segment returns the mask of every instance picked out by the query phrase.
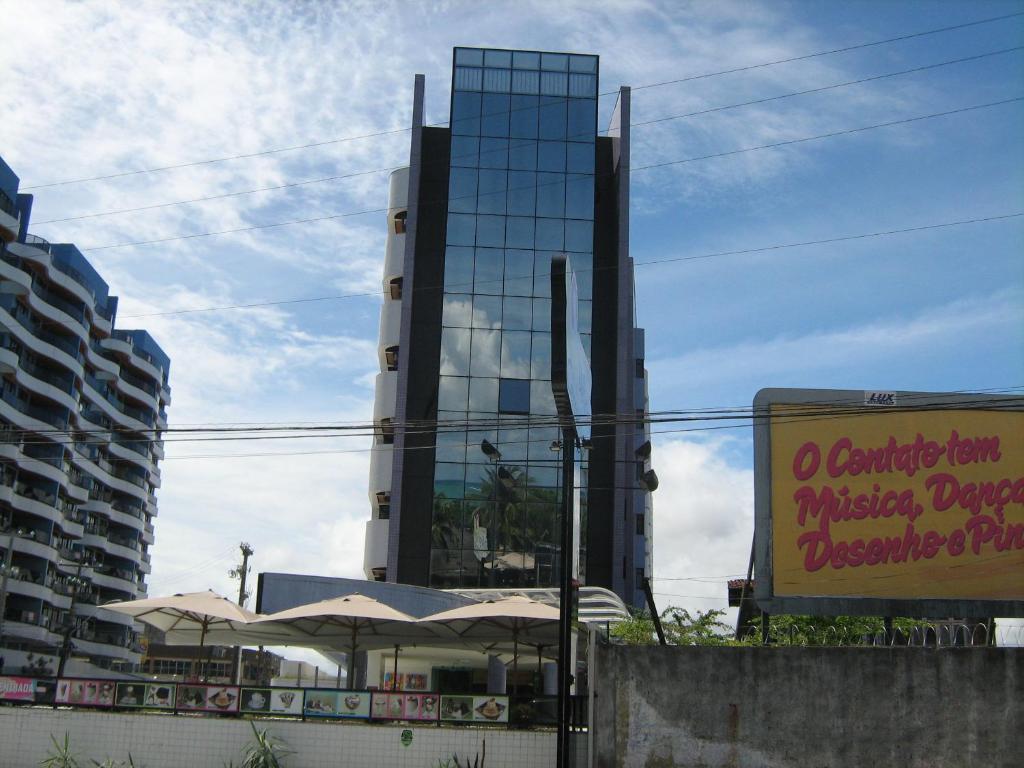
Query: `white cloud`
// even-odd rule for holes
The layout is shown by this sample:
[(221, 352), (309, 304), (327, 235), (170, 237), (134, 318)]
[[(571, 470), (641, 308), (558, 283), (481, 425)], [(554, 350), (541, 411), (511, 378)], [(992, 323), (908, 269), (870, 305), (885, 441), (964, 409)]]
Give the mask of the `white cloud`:
[[(732, 448), (730, 438), (716, 438), (704, 441), (689, 439), (658, 439), (652, 456), (661, 484), (654, 498), (654, 593), (659, 610), (671, 604), (693, 610), (725, 609), (728, 578), (743, 578), (747, 569), (753, 526), (753, 470), (735, 465), (728, 457)], [(731, 620), (735, 612), (727, 612)]]

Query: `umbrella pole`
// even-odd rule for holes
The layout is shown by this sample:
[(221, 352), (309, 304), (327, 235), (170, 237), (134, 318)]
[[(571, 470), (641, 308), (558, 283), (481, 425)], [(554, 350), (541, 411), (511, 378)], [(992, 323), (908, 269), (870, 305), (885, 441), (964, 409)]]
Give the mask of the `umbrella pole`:
[(518, 695), (518, 683), (517, 679), (518, 665), (518, 629), (513, 629), (513, 643), (514, 647), (513, 662), (513, 695)]
[(391, 690), (398, 690), (398, 660), (399, 650), (400, 646), (396, 644), (395, 647), (393, 671), (392, 687)]
[(541, 687), (539, 692), (535, 690), (535, 695), (539, 695), (543, 693), (543, 660), (542, 662), (543, 645), (537, 645), (538, 657), (538, 664), (537, 668), (538, 680), (538, 685)]
[[(357, 644), (357, 629), (353, 624), (352, 633), (352, 637), (350, 651), (347, 662), (347, 671), (346, 688), (351, 690), (354, 689), (355, 667), (355, 659)], [(339, 677), (340, 679), (340, 670)]]
[(201, 634), (198, 652), (196, 656), (197, 664), (196, 674), (192, 675), (197, 679), (199, 676), (199, 672), (202, 668), (202, 662), (203, 650), (205, 642), (205, 637), (208, 625), (208, 619), (203, 619), (201, 627)]

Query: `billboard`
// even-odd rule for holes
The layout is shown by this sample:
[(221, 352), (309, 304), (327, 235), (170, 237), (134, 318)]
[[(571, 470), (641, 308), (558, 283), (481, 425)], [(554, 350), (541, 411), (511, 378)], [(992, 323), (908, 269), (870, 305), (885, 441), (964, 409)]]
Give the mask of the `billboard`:
[(823, 390), (761, 390), (755, 399), (756, 602), (771, 613), (896, 615), (924, 617), (1024, 616), (1024, 398), (1017, 396)]

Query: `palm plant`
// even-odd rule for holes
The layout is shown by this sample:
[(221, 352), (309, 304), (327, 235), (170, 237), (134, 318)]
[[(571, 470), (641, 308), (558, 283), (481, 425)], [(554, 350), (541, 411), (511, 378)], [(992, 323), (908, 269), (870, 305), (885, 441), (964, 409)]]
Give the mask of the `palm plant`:
[(69, 734), (65, 732), (63, 742), (58, 742), (52, 734), (50, 736), (53, 746), (53, 750), (38, 764), (43, 768), (79, 768), (79, 762), (71, 750)]
[(255, 739), (245, 749), (241, 768), (280, 768), (284, 758), (293, 753), (288, 749), (283, 741), (272, 736), (268, 729), (258, 730), (254, 723), (250, 723)]

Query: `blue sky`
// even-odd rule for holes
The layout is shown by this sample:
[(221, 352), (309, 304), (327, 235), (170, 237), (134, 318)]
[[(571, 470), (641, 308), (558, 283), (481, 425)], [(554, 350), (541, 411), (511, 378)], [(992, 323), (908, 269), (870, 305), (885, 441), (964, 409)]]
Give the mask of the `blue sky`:
[[(407, 160), (413, 74), (427, 75), (427, 120), (445, 122), (453, 45), (568, 50), (601, 55), (601, 91), (632, 84), (634, 123), (710, 109), (1024, 46), (1024, 16), (867, 48), (658, 87), (643, 86), (1021, 12), (1023, 2), (677, 2), (447, 3), (426, 8), (409, 3), (0, 3), (6, 31), (0, 59), (6, 89), (0, 151), (27, 187), (387, 131), (396, 133), (252, 158), (35, 190), (35, 233), (85, 249), (383, 207), (386, 172), (141, 212), (44, 224), (37, 222), (399, 166)], [(638, 320), (647, 328), (652, 410), (748, 404), (764, 386), (950, 390), (1024, 386), (1024, 217), (886, 237), (637, 267)], [(121, 298), (119, 325), (149, 328), (172, 357), (172, 424), (366, 421), (371, 417), (379, 300), (371, 297), (244, 310), (152, 316), (159, 312), (377, 290), (383, 256), (384, 217), (372, 214), (271, 229), (85, 252)], [(639, 263), (1024, 212), (1024, 101), (948, 116), (634, 173), (630, 250)], [(257, 569), (360, 575), (366, 502), (367, 440), (168, 444), (151, 592), (196, 588), (232, 589), (226, 573), (239, 538), (252, 541)], [(1024, 96), (1024, 52), (1019, 50), (860, 84), (634, 128), (633, 166), (658, 164), (910, 118)], [(655, 568), (659, 600), (697, 608), (723, 607), (725, 576), (744, 572), (753, 522), (750, 430), (661, 435), (654, 458), (663, 486), (656, 498)], [(286, 453), (324, 450), (312, 455), (209, 458), (219, 454)], [(601, 99), (603, 125), (614, 100)]]

